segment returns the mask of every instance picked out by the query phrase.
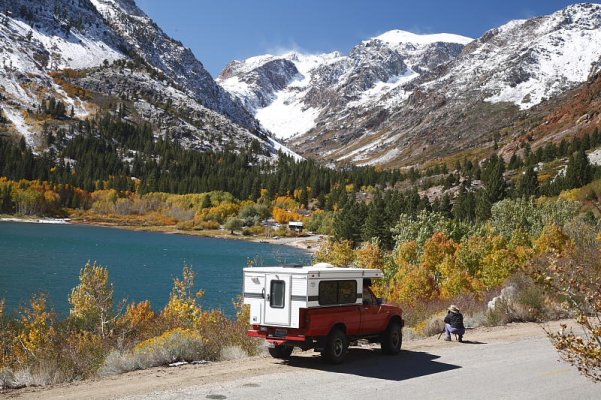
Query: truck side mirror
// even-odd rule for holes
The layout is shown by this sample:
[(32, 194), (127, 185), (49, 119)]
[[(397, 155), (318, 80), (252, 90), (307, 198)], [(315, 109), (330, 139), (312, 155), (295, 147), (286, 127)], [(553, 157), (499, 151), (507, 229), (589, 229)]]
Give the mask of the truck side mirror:
[(381, 297), (379, 297), (375, 300), (377, 300), (377, 305), (383, 305), (381, 304), (385, 303), (385, 298)]

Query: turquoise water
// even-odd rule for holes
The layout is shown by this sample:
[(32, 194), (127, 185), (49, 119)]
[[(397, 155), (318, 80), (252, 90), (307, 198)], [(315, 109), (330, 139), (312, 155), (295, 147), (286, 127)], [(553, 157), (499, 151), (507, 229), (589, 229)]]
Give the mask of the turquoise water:
[(232, 300), (242, 292), (242, 270), (250, 259), (257, 258), (266, 266), (287, 263), (310, 263), (310, 256), (301, 250), (286, 246), (158, 233), (128, 231), (110, 228), (75, 225), (65, 225), (0, 222), (0, 297), (5, 299), (8, 311), (13, 311), (21, 305), (26, 304), (34, 293), (45, 292), (51, 304), (59, 314), (65, 315), (68, 311), (68, 294), (78, 283), (79, 270), (90, 260), (107, 267), (115, 289), (115, 303), (124, 298), (130, 301), (150, 300), (155, 311), (162, 308), (167, 302), (174, 277), (180, 276), (184, 263), (190, 264), (196, 273), (196, 286), (206, 291), (201, 301), (204, 308), (219, 308), (231, 316), (234, 310)]

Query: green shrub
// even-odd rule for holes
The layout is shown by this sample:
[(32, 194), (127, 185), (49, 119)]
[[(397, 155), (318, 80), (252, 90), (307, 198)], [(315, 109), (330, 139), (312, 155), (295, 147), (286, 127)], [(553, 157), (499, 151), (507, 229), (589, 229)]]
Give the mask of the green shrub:
[(216, 221), (212, 220), (207, 220), (209, 221), (201, 221), (194, 226), (195, 231), (196, 230), (216, 230), (220, 228), (220, 224)]

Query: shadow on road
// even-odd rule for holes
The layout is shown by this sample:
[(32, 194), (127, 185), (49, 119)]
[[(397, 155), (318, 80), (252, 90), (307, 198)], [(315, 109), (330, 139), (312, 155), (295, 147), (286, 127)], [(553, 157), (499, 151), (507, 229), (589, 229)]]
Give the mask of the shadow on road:
[(488, 343), (478, 341), (464, 340), (463, 339), (462, 344), (475, 344), (479, 345), (486, 344)]
[(428, 353), (402, 350), (398, 356), (387, 356), (376, 350), (351, 348), (344, 362), (339, 365), (329, 365), (319, 357), (294, 357), (282, 363), (292, 367), (321, 370), (331, 372), (395, 381), (400, 381), (461, 368), (460, 366), (434, 361), (441, 356)]

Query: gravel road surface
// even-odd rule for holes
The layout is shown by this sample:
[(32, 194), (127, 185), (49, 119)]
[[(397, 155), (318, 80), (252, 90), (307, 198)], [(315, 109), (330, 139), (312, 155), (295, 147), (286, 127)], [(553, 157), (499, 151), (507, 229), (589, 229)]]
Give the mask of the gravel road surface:
[(334, 366), (326, 365), (314, 352), (294, 353), (290, 361), (279, 361), (264, 357), (217, 363), (203, 366), (188, 366), (141, 371), (101, 380), (41, 389), (28, 389), (7, 394), (9, 398), (28, 399), (151, 399), (156, 400), (211, 399), (313, 399), (393, 399), (397, 398), (432, 399), (601, 399), (601, 383), (595, 384), (578, 374), (575, 368), (558, 360), (558, 356), (545, 336), (541, 326), (534, 324), (514, 324), (506, 327), (484, 328), (467, 332), (466, 343), (446, 342), (433, 338), (406, 342), (399, 356), (383, 356), (377, 346), (352, 347), (343, 365)]

